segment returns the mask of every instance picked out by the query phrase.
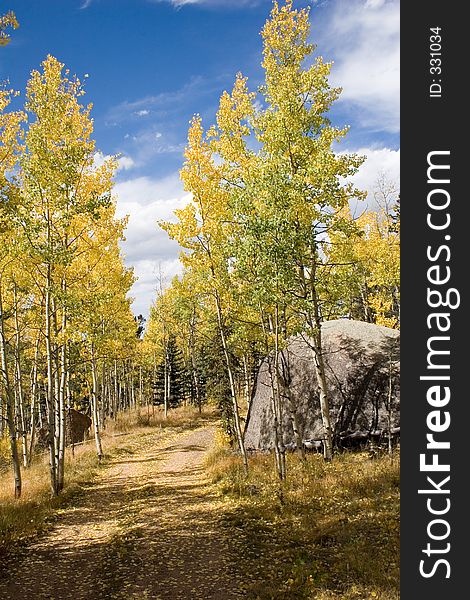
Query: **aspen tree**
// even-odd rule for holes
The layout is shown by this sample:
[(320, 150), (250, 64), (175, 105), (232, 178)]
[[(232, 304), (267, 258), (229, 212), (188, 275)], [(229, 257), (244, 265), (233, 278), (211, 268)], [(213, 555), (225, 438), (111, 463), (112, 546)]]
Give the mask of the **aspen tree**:
[(68, 374), (67, 359), (70, 329), (69, 322), (70, 307), (73, 303), (73, 292), (70, 274), (79, 252), (80, 241), (92, 222), (100, 217), (100, 208), (109, 204), (112, 169), (108, 163), (98, 168), (94, 164), (95, 145), (92, 139), (93, 125), (90, 117), (91, 105), (82, 106), (79, 100), (84, 92), (80, 81), (64, 70), (64, 65), (49, 55), (42, 65), (42, 72), (34, 71), (28, 84), (26, 109), (32, 114), (26, 136), (26, 149), (21, 162), (22, 206), (20, 217), (24, 235), (28, 243), (28, 253), (34, 263), (44, 298), (44, 331), (47, 372), (47, 403), (48, 411), (51, 487), (55, 496), (61, 491), (64, 481), (66, 394)]
[[(1, 376), (0, 383), (5, 395), (6, 413), (10, 442), (10, 447), (14, 477), (14, 493), (17, 498), (21, 496), (21, 471), (16, 438), (15, 413), (15, 394), (11, 376), (11, 371), (7, 349), (7, 340), (6, 336), (7, 318), (13, 303), (11, 298), (10, 307), (6, 305), (6, 292), (14, 283), (14, 266), (17, 250), (15, 225), (12, 220), (12, 214), (16, 207), (18, 192), (16, 184), (12, 179), (11, 170), (16, 163), (21, 148), (20, 141), (21, 125), (25, 118), (22, 112), (10, 112), (6, 110), (10, 104), (13, 93), (11, 90), (0, 90), (0, 188), (2, 192), (0, 198), (0, 354)], [(7, 22), (3, 16), (0, 20), (0, 39), (6, 40), (3, 36), (3, 27)]]
[(7, 45), (10, 41), (10, 35), (8, 31), (7, 31), (10, 27), (14, 29), (18, 28), (19, 24), (15, 15), (14, 11), (8, 11), (8, 12), (0, 16), (0, 47)]
[(348, 210), (346, 216), (354, 228), (354, 234), (348, 235), (341, 231), (331, 234), (331, 243), (328, 249), (328, 260), (333, 265), (332, 274), (332, 281), (338, 293), (338, 304), (342, 310), (352, 317), (393, 328), (399, 328), (400, 272), (400, 250), (398, 205), (393, 203), (390, 207), (382, 206), (374, 210), (368, 210), (355, 219)]
[(308, 42), (310, 30), (308, 10), (294, 10), (292, 0), (287, 0), (281, 7), (276, 3), (262, 32), (263, 42), (263, 67), (265, 74), (265, 83), (261, 89), (266, 108), (256, 120), (255, 125), (264, 156), (265, 172), (260, 181), (269, 194), (272, 205), (291, 240), (292, 256), (289, 269), (297, 276), (292, 282), (294, 294), (292, 298), (304, 320), (305, 330), (309, 337), (319, 389), (319, 395), (324, 433), (324, 455), (326, 460), (332, 459), (332, 435), (321, 331), (321, 322), (324, 317), (324, 306), (328, 301), (327, 291), (322, 283), (323, 271), (323, 240), (337, 227), (341, 227), (340, 211), (351, 199), (363, 197), (350, 185), (344, 185), (343, 178), (354, 173), (363, 160), (353, 155), (337, 154), (332, 150), (332, 144), (342, 139), (348, 130), (332, 126), (326, 115), (333, 102), (338, 98), (340, 90), (329, 87), (328, 78), (331, 66), (318, 57), (312, 61), (314, 46)]
[(230, 218), (228, 210), (228, 195), (221, 185), (223, 174), (215, 162), (209, 140), (211, 135), (205, 137), (200, 117), (196, 116), (192, 120), (188, 135), (188, 143), (185, 153), (185, 163), (180, 173), (186, 190), (192, 193), (194, 201), (185, 208), (175, 211), (179, 223), (161, 223), (162, 227), (188, 251), (182, 255), (183, 263), (195, 270), (205, 273), (208, 287), (214, 302), (218, 325), (230, 387), (231, 402), (238, 446), (243, 458), (244, 468), (248, 472), (248, 459), (244, 444), (236, 390), (235, 376), (228, 342), (224, 301), (230, 289), (230, 275), (226, 241), (230, 231)]
[(75, 292), (78, 308), (75, 327), (77, 337), (83, 341), (83, 353), (89, 362), (89, 367), (93, 429), (98, 460), (102, 461), (103, 453), (101, 438), (102, 421), (100, 407), (104, 401), (103, 391), (104, 387), (103, 366), (108, 357), (115, 351), (116, 342), (131, 345), (137, 342), (134, 334), (135, 322), (130, 310), (130, 302), (126, 297), (134, 280), (132, 271), (124, 266), (118, 243), (122, 238), (126, 220), (115, 220), (115, 207), (113, 203), (100, 209), (100, 216), (82, 236), (81, 245), (85, 249), (74, 265), (76, 279), (80, 278), (80, 288)]

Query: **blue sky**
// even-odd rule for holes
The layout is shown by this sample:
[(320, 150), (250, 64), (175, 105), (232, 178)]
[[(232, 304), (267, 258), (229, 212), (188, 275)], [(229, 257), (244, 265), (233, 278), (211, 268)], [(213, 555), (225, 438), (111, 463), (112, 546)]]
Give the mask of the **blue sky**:
[[(171, 217), (172, 211), (188, 201), (178, 178), (189, 120), (194, 113), (201, 113), (207, 126), (212, 122), (221, 92), (230, 89), (237, 71), (245, 73), (253, 90), (261, 83), (261, 40), (259, 32), (272, 6), (271, 0), (0, 0), (0, 11), (14, 10), (20, 23), (10, 45), (3, 49), (0, 58), (0, 80), (9, 79), (11, 86), (23, 92), (30, 73), (50, 52), (86, 82), (86, 102), (92, 102), (97, 147), (104, 155), (121, 153), (116, 189), (118, 215), (130, 214), (126, 241), (123, 246), (128, 264), (134, 267), (139, 280), (134, 287), (134, 311), (146, 314), (153, 297), (159, 268), (169, 277), (178, 272), (178, 247), (156, 228), (156, 219)], [(364, 152), (369, 158), (356, 180), (362, 188), (371, 190), (380, 171), (398, 184), (399, 144), (399, 5), (397, 0), (297, 0), (296, 7), (311, 6), (312, 39), (317, 45), (317, 53), (334, 62), (331, 82), (344, 88), (342, 96), (330, 115), (337, 125), (349, 124), (351, 128), (343, 149)]]

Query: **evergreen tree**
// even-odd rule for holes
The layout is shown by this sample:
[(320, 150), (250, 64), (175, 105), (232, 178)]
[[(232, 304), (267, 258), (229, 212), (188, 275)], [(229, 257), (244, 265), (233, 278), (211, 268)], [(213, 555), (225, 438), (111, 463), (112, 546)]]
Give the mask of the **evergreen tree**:
[(167, 390), (168, 404), (169, 408), (175, 408), (182, 404), (185, 398), (184, 389), (184, 367), (182, 354), (176, 343), (175, 335), (170, 334), (165, 351), (165, 355), (163, 359), (157, 366), (154, 384), (154, 405), (164, 405), (165, 389)]

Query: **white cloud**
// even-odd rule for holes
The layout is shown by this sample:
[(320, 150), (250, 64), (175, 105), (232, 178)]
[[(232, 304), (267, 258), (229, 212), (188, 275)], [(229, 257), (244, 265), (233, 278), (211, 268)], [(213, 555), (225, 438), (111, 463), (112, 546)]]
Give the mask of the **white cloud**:
[(157, 220), (173, 220), (175, 208), (181, 208), (189, 202), (190, 196), (184, 193), (181, 182), (176, 174), (159, 180), (154, 180), (148, 177), (141, 177), (118, 183), (114, 189), (117, 202), (116, 214), (118, 218), (129, 215), (128, 225), (125, 233), (126, 239), (122, 245), (127, 265), (134, 267), (135, 274), (138, 278), (131, 291), (131, 295), (135, 298), (133, 309), (135, 313), (148, 315), (149, 307), (154, 300), (159, 266), (165, 276), (170, 278), (181, 271), (181, 266), (178, 260), (180, 249), (177, 243), (169, 239), (167, 234), (157, 224)]
[(134, 114), (140, 117), (147, 116), (150, 114), (150, 111), (146, 109), (143, 109), (136, 111)]
[(141, 98), (131, 101), (125, 101), (111, 108), (107, 116), (108, 124), (116, 123), (129, 120), (129, 117), (136, 116), (143, 116), (151, 111), (155, 116), (161, 118), (165, 118), (178, 112), (187, 101), (188, 97), (194, 97), (211, 91), (212, 87), (208, 86), (208, 82), (201, 77), (193, 77), (179, 89), (174, 91), (162, 92), (158, 94)]
[[(189, 5), (217, 6), (230, 7), (230, 8), (237, 7), (247, 7), (259, 5), (262, 0), (147, 0), (153, 3), (161, 3), (166, 2), (178, 8)], [(84, 0), (80, 8), (83, 9), (87, 9), (92, 4), (94, 0)]]
[(192, 4), (199, 4), (203, 3), (204, 0), (193, 0), (155, 0), (156, 2), (160, 2), (165, 1), (169, 2), (177, 7)]
[[(330, 5), (332, 12), (320, 13), (313, 11), (312, 16), (314, 38), (318, 43), (318, 51), (325, 54), (326, 58), (334, 57), (334, 64), (330, 79), (332, 84), (344, 88), (339, 102), (348, 103), (354, 112), (355, 119), (363, 126), (378, 130), (396, 133), (399, 129), (399, 39), (400, 29), (398, 0), (340, 0)], [(318, 30), (314, 27), (317, 19), (320, 23)]]
[(152, 261), (143, 260), (134, 266), (134, 274), (138, 276), (138, 279), (132, 287), (130, 294), (134, 300), (132, 307), (134, 314), (141, 314), (148, 320), (150, 309), (156, 297), (156, 292), (159, 286), (159, 281), (160, 271), (164, 279), (164, 284), (168, 284), (175, 275), (181, 274), (182, 270), (182, 266), (178, 258), (173, 259), (166, 259), (156, 263)]
[(121, 156), (118, 160), (118, 170), (127, 170), (131, 169), (135, 166), (135, 162), (134, 161), (131, 157), (127, 156)]
[(161, 131), (155, 130), (154, 125), (148, 128), (142, 130), (134, 135), (128, 135), (124, 137), (131, 145), (130, 152), (134, 158), (137, 165), (141, 166), (147, 164), (149, 160), (158, 155), (163, 155), (180, 154), (182, 157), (185, 146), (185, 142), (179, 141), (173, 132), (163, 134)]
[[(398, 191), (400, 186), (400, 150), (395, 150), (387, 148), (376, 149), (372, 148), (360, 148), (354, 152), (367, 158), (356, 175), (351, 178), (355, 185), (359, 190), (368, 192), (367, 205), (371, 208), (375, 208), (374, 197), (378, 182), (382, 177)], [(367, 206), (360, 204), (351, 208), (356, 214), (362, 212)]]
[(151, 0), (152, 2), (157, 3), (165, 2), (169, 3), (178, 8), (188, 5), (199, 5), (212, 6), (235, 7), (245, 7), (256, 6), (260, 4), (260, 0)]
[[(131, 169), (135, 166), (135, 161), (131, 157), (127, 156), (120, 156), (117, 160), (117, 167), (118, 171), (123, 170), (125, 171)], [(113, 158), (109, 155), (105, 155), (99, 151), (94, 154), (93, 160), (94, 158), (94, 166), (98, 167), (102, 166), (106, 160)]]
[(366, 7), (376, 8), (381, 7), (384, 3), (385, 5), (385, 0), (366, 0)]
[(180, 143), (182, 144), (165, 144), (157, 145), (155, 148), (155, 153), (158, 154), (167, 154), (180, 153), (182, 154), (185, 148), (185, 143)]

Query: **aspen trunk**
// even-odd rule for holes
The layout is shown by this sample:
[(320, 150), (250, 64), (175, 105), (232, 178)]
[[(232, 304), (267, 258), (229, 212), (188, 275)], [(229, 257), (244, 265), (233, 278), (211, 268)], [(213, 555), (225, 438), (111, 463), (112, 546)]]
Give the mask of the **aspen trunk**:
[(54, 416), (55, 429), (54, 430), (54, 448), (55, 456), (56, 480), (57, 496), (60, 492), (61, 451), (60, 451), (62, 430), (63, 420), (62, 422), (60, 393), (61, 385), (61, 362), (60, 364), (61, 353), (57, 342), (59, 334), (59, 330), (57, 320), (57, 316), (58, 312), (55, 298), (51, 295), (52, 319), (51, 324), (53, 328), (53, 339), (54, 339), (52, 356), (53, 360)]
[(320, 325), (318, 325), (312, 336), (314, 342), (311, 347), (317, 381), (319, 386), (319, 398), (323, 429), (323, 443), (324, 457), (326, 461), (331, 461), (333, 456), (332, 449), (332, 431), (329, 407), (328, 390), (325, 372), (325, 368), (322, 350), (321, 334)]
[(22, 441), (21, 447), (22, 449), (22, 460), (24, 468), (28, 466), (28, 462), (27, 455), (28, 449), (25, 417), (24, 412), (24, 398), (21, 380), (21, 370), (17, 369), (16, 376), (16, 386), (17, 422), (17, 429)]
[(279, 349), (279, 308), (276, 303), (275, 312), (275, 347), (274, 358), (275, 380), (275, 395), (278, 414), (279, 441), (280, 463), (280, 477), (282, 481), (286, 478), (286, 468), (285, 451), (283, 429), (283, 418), (282, 403), (280, 389)]
[(121, 369), (119, 368), (117, 372), (118, 390), (118, 394), (117, 413), (122, 410), (124, 403), (124, 401), (125, 389), (123, 389), (121, 373)]
[(265, 344), (269, 377), (271, 389), (270, 402), (273, 419), (274, 449), (275, 462), (276, 470), (280, 480), (284, 479), (283, 478), (282, 454), (280, 446), (279, 417), (275, 379), (272, 362), (270, 355), (268, 332), (265, 323), (264, 313), (261, 307), (259, 307), (260, 319), (265, 340)]
[(14, 351), (16, 382), (17, 406), (17, 413), (20, 433), (22, 441), (22, 450), (23, 466), (28, 467), (28, 449), (25, 417), (24, 412), (24, 398), (21, 363), (20, 342), (20, 331), (18, 313), (18, 308), (17, 289), (15, 284), (14, 287), (14, 311), (15, 333), (15, 347)]
[(114, 363), (114, 391), (113, 406), (112, 410), (113, 414), (113, 419), (116, 420), (118, 407), (119, 390), (118, 373), (117, 361), (115, 358)]
[(167, 419), (168, 409), (168, 402), (169, 392), (168, 388), (169, 384), (168, 375), (168, 350), (166, 346), (165, 350), (164, 367), (164, 415), (165, 419)]
[(276, 400), (276, 393), (275, 378), (273, 374), (273, 370), (270, 358), (268, 357), (268, 370), (270, 378), (271, 388), (271, 393), (270, 397), (271, 409), (273, 417), (274, 448), (275, 461), (277, 474), (282, 481), (283, 477), (282, 453), (280, 446), (279, 421), (279, 413)]
[(247, 408), (248, 410), (250, 405), (251, 399), (251, 395), (250, 376), (248, 364), (248, 359), (246, 353), (244, 353), (243, 356), (244, 381), (244, 392)]
[[(64, 483), (65, 455), (66, 421), (66, 393), (68, 376), (67, 367), (67, 349), (66, 342), (64, 342), (61, 349), (60, 366), (61, 371), (59, 389), (59, 420), (60, 424), (59, 431), (59, 442), (57, 468), (57, 483), (59, 491), (63, 491)], [(64, 312), (63, 321), (63, 326), (65, 329), (65, 314)]]
[[(36, 427), (36, 411), (38, 392), (38, 364), (39, 354), (40, 336), (38, 335), (35, 347), (35, 352), (33, 361), (33, 365), (31, 373), (31, 412), (30, 435), (30, 443), (28, 455), (28, 467), (31, 464), (34, 451), (34, 447)], [(40, 413), (40, 406), (39, 411)]]
[(199, 379), (197, 369), (195, 364), (194, 355), (192, 355), (192, 371), (195, 394), (196, 398), (195, 398), (198, 409), (199, 414), (201, 414), (202, 410), (202, 402), (199, 385)]
[(22, 489), (21, 470), (20, 463), (16, 441), (16, 434), (14, 408), (14, 395), (10, 383), (6, 346), (4, 324), (4, 318), (2, 292), (0, 286), (0, 353), (2, 380), (6, 398), (6, 415), (9, 432), (10, 446), (14, 480), (14, 494), (15, 498), (20, 498)]
[(104, 359), (102, 363), (101, 374), (101, 396), (102, 400), (101, 405), (101, 412), (100, 421), (102, 430), (105, 430), (106, 426), (106, 417), (108, 413), (108, 386), (107, 371)]
[[(321, 327), (321, 317), (316, 285), (316, 278), (317, 264), (316, 249), (312, 247), (312, 258), (311, 271), (309, 279), (309, 294), (313, 310), (307, 314), (307, 321), (311, 331), (311, 341), (309, 345), (311, 349), (316, 377), (319, 388), (319, 400), (323, 431), (323, 453), (325, 461), (331, 461), (333, 457), (332, 444), (332, 431), (329, 406), (329, 401), (328, 388), (323, 353)], [(302, 267), (301, 272), (301, 277), (307, 294), (307, 286), (305, 280), (305, 274)]]
[(195, 310), (193, 310), (192, 317), (190, 325), (190, 351), (191, 367), (194, 386), (196, 398), (196, 403), (198, 407), (199, 415), (202, 411), (202, 401), (199, 384), (199, 380), (196, 361), (195, 357), (194, 346), (195, 346), (194, 339), (195, 321), (196, 317)]
[(135, 390), (134, 386), (135, 382), (134, 381), (134, 366), (132, 362), (131, 361), (130, 368), (130, 375), (129, 379), (130, 391), (130, 404), (135, 410), (136, 406)]
[(156, 355), (155, 351), (153, 354), (153, 376), (152, 397), (152, 416), (156, 415), (155, 414), (155, 406), (154, 402), (156, 398), (155, 395), (156, 378), (157, 374)]
[[(58, 384), (58, 400), (59, 422), (58, 449), (57, 472), (57, 484), (59, 492), (63, 490), (64, 484), (65, 456), (66, 428), (66, 420), (67, 416), (66, 407), (66, 393), (68, 376), (66, 332), (67, 324), (67, 312), (65, 304), (62, 308), (61, 331), (63, 338), (62, 345), (60, 349), (60, 353), (58, 373), (60, 373), (60, 378)], [(62, 279), (62, 293), (65, 298), (66, 291), (66, 282)]]
[(332, 449), (332, 430), (330, 417), (328, 393), (328, 389), (325, 372), (325, 366), (322, 351), (321, 324), (318, 321), (312, 335), (313, 343), (311, 346), (316, 376), (319, 387), (319, 398), (323, 429), (323, 443), (324, 457), (326, 461), (331, 461), (333, 456)]
[(215, 293), (217, 316), (219, 330), (229, 379), (231, 396), (233, 411), (235, 427), (239, 449), (242, 455), (245, 472), (248, 475), (248, 457), (245, 448), (238, 406), (236, 395), (235, 382), (227, 343), (223, 323), (222, 313), (219, 295), (216, 291)]
[(48, 427), (48, 438), (50, 469), (51, 489), (53, 495), (58, 495), (57, 479), (56, 474), (55, 432), (55, 409), (54, 380), (53, 359), (52, 342), (51, 337), (52, 333), (51, 329), (51, 300), (50, 296), (51, 278), (50, 266), (48, 266), (48, 272), (46, 284), (45, 311), (45, 330), (46, 352), (47, 376), (47, 382), (46, 403)]
[(99, 419), (98, 402), (98, 381), (96, 360), (94, 356), (94, 351), (93, 346), (91, 351), (92, 359), (91, 357), (92, 379), (92, 411), (94, 432), (96, 448), (99, 463), (101, 462), (103, 455), (100, 433)]
[(390, 354), (389, 365), (389, 381), (387, 402), (388, 424), (388, 453), (391, 459), (393, 454), (392, 439), (392, 435), (391, 431), (392, 427), (392, 357)]
[(168, 359), (167, 377), (168, 381), (167, 382), (167, 411), (171, 406), (171, 402), (170, 404), (171, 398), (172, 389), (171, 380), (172, 369), (171, 366), (170, 362)]
[(70, 385), (70, 377), (67, 377), (66, 384), (66, 407), (68, 419), (69, 428), (70, 432), (70, 447), (72, 456), (75, 456), (75, 445), (73, 436), (72, 419), (71, 408), (72, 410), (72, 397)]
[(301, 430), (299, 423), (297, 410), (292, 395), (290, 388), (291, 379), (290, 368), (289, 349), (287, 348), (285, 352), (281, 352), (281, 364), (283, 385), (287, 400), (289, 414), (292, 424), (297, 453), (301, 461), (305, 463), (306, 457), (303, 442)]
[(43, 384), (42, 389), (43, 387), (43, 394), (41, 397), (41, 387), (39, 382), (37, 386), (38, 392), (37, 391), (38, 405), (38, 424), (40, 428), (44, 428), (44, 420), (43, 416), (47, 415), (47, 402), (46, 398), (47, 394), (46, 388), (46, 384)]

